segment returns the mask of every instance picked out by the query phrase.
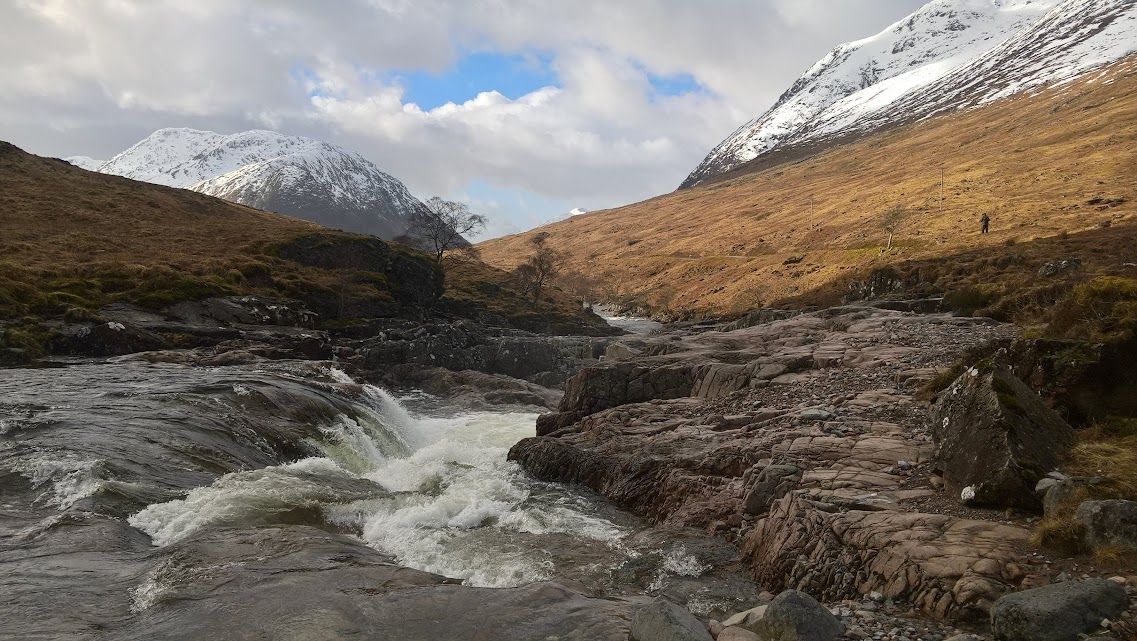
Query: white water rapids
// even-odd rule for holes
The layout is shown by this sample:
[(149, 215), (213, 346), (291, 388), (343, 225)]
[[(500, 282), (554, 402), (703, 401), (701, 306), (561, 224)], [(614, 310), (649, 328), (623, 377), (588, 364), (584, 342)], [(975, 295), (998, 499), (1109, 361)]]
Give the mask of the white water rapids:
[[(603, 548), (616, 553), (628, 529), (608, 519), (598, 500), (559, 485), (536, 482), (505, 457), (511, 445), (532, 433), (535, 414), (526, 412), (478, 412), (448, 413), (438, 409), (414, 414), (382, 388), (363, 386), (365, 406), (355, 419), (342, 415), (321, 428), (324, 438), (314, 444), (325, 456), (262, 469), (226, 474), (212, 484), (192, 490), (185, 498), (154, 504), (129, 517), (130, 524), (150, 534), (156, 545), (169, 545), (205, 526), (253, 524), (299, 510), (318, 511), (326, 523), (357, 533), (372, 546), (395, 557), (399, 564), (457, 578), (470, 585), (505, 587), (551, 578), (558, 558), (573, 548)], [(344, 373), (332, 369), (332, 377), (343, 383), (353, 382)]]

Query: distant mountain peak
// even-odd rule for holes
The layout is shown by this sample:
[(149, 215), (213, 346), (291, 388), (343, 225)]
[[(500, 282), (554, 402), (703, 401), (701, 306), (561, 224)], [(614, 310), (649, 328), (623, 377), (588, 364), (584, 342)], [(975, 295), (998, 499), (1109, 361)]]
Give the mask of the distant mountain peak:
[(870, 132), (886, 126), (1003, 97), (1048, 82), (1071, 78), (1088, 70), (1137, 51), (1137, 4), (1131, 0), (934, 0), (874, 36), (836, 46), (789, 87), (769, 110), (742, 126), (712, 150), (680, 187), (689, 187), (736, 168), (770, 152), (809, 144), (823, 147), (826, 140)]
[(411, 217), (425, 206), (396, 178), (382, 171), (363, 156), (327, 142), (265, 130), (252, 130), (229, 134), (185, 128), (163, 128), (97, 167), (83, 167), (147, 182), (190, 189), (235, 202), (316, 222), (326, 226), (393, 239), (407, 233)]

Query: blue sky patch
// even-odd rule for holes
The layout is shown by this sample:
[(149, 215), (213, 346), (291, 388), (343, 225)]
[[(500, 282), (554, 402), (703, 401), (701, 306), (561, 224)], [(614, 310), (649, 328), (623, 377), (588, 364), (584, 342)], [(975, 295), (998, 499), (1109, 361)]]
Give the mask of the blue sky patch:
[(557, 85), (557, 79), (551, 68), (548, 56), (533, 54), (511, 54), (487, 52), (471, 52), (460, 57), (455, 65), (440, 73), (413, 70), (393, 73), (391, 77), (405, 88), (404, 101), (416, 103), (421, 109), (428, 110), (450, 102), (460, 104), (482, 92), (494, 90), (511, 99), (515, 99), (546, 86)]
[(662, 96), (674, 96), (689, 93), (696, 93), (704, 90), (702, 86), (689, 74), (683, 73), (664, 76), (648, 73), (648, 80), (657, 95)]

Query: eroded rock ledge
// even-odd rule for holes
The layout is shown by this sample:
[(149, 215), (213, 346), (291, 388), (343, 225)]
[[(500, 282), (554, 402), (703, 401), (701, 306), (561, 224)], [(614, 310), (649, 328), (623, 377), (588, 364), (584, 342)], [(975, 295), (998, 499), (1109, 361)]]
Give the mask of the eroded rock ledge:
[(584, 484), (622, 506), (661, 524), (702, 527), (739, 544), (751, 574), (769, 589), (797, 588), (831, 600), (879, 592), (941, 618), (984, 616), (1001, 594), (1039, 583), (1042, 570), (1027, 550), (1028, 530), (998, 513), (966, 509), (932, 485), (930, 460), (933, 452), (927, 404), (916, 399), (917, 390), (969, 348), (1013, 335), (1013, 329), (988, 320), (916, 314), (866, 307), (843, 307), (726, 331), (674, 332), (649, 339), (571, 377), (557, 412), (538, 420), (538, 436), (518, 443), (509, 455), (538, 478)]

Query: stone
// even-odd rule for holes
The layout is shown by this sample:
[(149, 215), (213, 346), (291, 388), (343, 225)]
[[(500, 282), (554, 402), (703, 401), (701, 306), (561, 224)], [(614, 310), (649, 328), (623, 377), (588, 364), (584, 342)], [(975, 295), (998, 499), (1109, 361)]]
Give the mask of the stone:
[(1112, 619), (1124, 611), (1128, 604), (1128, 596), (1123, 588), (1106, 579), (1091, 579), (1083, 581), (1069, 581), (1009, 594), (996, 601), (991, 614), (992, 630), (997, 641), (1076, 641), (1079, 635), (1098, 629), (1103, 619)]
[(1082, 501), (1075, 512), (1075, 518), (1084, 528), (1084, 539), (1087, 545), (1094, 548), (1110, 545), (1137, 547), (1137, 501), (1117, 500)]
[[(1060, 457), (1074, 441), (1074, 430), (1036, 394), (1008, 370), (1000, 367), (983, 373), (973, 367), (966, 371), (943, 393), (933, 409), (932, 432), (936, 447), (933, 457), (933, 467), (943, 478), (948, 491), (975, 505), (1000, 508), (1042, 509), (1042, 500), (1034, 492), (1037, 482), (1058, 465)], [(971, 488), (969, 500), (963, 498), (965, 488)]]
[(798, 484), (802, 477), (802, 471), (794, 465), (770, 465), (760, 470), (756, 480), (746, 497), (744, 509), (747, 514), (760, 515), (766, 513), (773, 502), (786, 494)]
[(979, 635), (968, 633), (967, 633), (950, 636), (944, 641), (985, 641)]
[(1046, 490), (1042, 496), (1043, 508), (1044, 515), (1052, 515), (1057, 513), (1068, 502), (1074, 502), (1081, 489), (1080, 484), (1072, 479), (1066, 479), (1062, 480), (1058, 480)]
[(786, 590), (777, 596), (769, 605), (764, 615), (756, 625), (755, 632), (765, 641), (835, 641), (843, 632), (843, 626), (832, 614), (812, 597), (805, 593), (797, 590)]
[(751, 609), (734, 614), (722, 622), (724, 627), (743, 627), (749, 630), (753, 631), (755, 625), (765, 614), (768, 605), (761, 605)]
[(762, 637), (755, 633), (742, 627), (732, 626), (723, 629), (717, 638), (717, 641), (763, 641)]
[(664, 599), (657, 600), (636, 610), (631, 623), (631, 640), (636, 641), (714, 641), (705, 626), (685, 608)]

